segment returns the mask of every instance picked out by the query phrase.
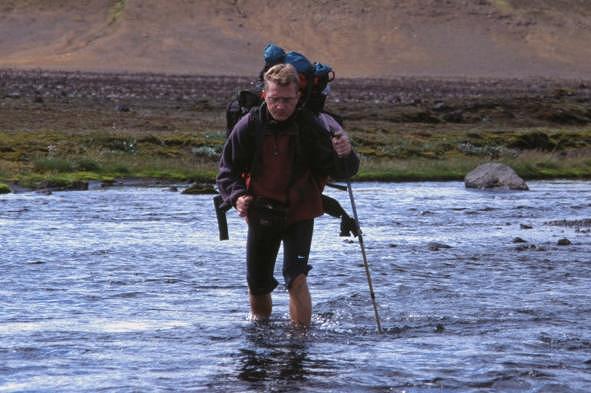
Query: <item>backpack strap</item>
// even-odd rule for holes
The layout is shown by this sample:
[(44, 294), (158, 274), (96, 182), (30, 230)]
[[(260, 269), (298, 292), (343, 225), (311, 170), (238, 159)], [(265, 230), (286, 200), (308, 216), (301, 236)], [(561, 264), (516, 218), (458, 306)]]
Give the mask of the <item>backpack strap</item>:
[(255, 143), (254, 145), (253, 158), (250, 167), (249, 172), (251, 177), (256, 175), (256, 173), (260, 164), (260, 154), (261, 154), (264, 137), (264, 128), (263, 119), (264, 103), (263, 103), (257, 107), (252, 108), (249, 113), (249, 127), (250, 131), (254, 133), (254, 139)]
[(324, 113), (330, 116), (342, 127), (344, 127), (344, 121), (342, 116), (330, 111), (323, 110), (319, 113)]

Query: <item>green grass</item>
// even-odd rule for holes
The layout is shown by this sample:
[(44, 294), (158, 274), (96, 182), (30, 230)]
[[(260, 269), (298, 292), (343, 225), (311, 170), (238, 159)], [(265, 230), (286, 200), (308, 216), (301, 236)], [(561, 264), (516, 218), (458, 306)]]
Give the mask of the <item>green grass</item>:
[(396, 159), (388, 160), (362, 160), (359, 174), (354, 179), (359, 180), (394, 181), (421, 181), (444, 180), (456, 180), (461, 179), (471, 170), (484, 160), (476, 158), (457, 160), (436, 160), (419, 157), (405, 160)]
[(525, 179), (570, 178), (591, 178), (591, 168), (588, 157), (591, 150), (591, 129), (587, 127), (553, 129), (541, 128), (508, 129), (456, 127), (422, 127), (418, 129), (408, 128), (404, 129), (380, 124), (373, 127), (356, 127), (351, 132), (356, 149), (362, 158), (361, 170), (356, 178), (366, 180), (402, 181), (409, 180), (460, 180), (472, 169), (483, 162), (496, 161), (503, 162), (511, 166)]
[(71, 172), (74, 170), (74, 166), (72, 162), (68, 160), (60, 158), (41, 158), (33, 161), (33, 170), (36, 172)]
[[(481, 163), (495, 160), (511, 165), (524, 179), (573, 178), (591, 178), (591, 129), (586, 127), (554, 129), (537, 128), (517, 129), (485, 129), (463, 126), (450, 127), (438, 126), (405, 127), (398, 124), (379, 124), (359, 121), (352, 124), (349, 131), (355, 147), (361, 158), (361, 169), (355, 180), (398, 181), (431, 180), (460, 180), (471, 170)], [(110, 180), (120, 178), (145, 178), (184, 181), (214, 182), (217, 171), (218, 158), (224, 142), (223, 131), (183, 132), (166, 131), (156, 135), (127, 131), (108, 131), (99, 130), (76, 133), (48, 131), (0, 132), (0, 181), (32, 188), (56, 187), (80, 189), (79, 181)]]
[(44, 187), (48, 181), (57, 181), (62, 188), (74, 183), (74, 179), (87, 180), (99, 180), (107, 178), (153, 178), (177, 180), (214, 180), (217, 167), (217, 161), (224, 141), (223, 133), (192, 133), (174, 132), (162, 133), (157, 136), (123, 131), (114, 132), (98, 130), (93, 132), (75, 133), (61, 133), (49, 131), (27, 132), (0, 132), (0, 178), (8, 182), (16, 182), (26, 187)]
[(506, 164), (510, 165), (521, 177), (528, 179), (550, 179), (559, 178), (582, 179), (587, 179), (591, 178), (591, 162), (584, 156), (563, 157), (559, 154), (536, 151), (532, 151), (523, 154), (519, 157), (510, 160), (506, 160)]

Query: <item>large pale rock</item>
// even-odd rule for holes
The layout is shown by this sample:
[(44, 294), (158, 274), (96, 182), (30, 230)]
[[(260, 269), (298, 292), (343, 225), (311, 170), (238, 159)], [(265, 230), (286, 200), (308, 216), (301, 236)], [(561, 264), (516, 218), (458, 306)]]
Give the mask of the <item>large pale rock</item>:
[(466, 188), (491, 189), (529, 190), (529, 189), (525, 181), (517, 175), (515, 171), (510, 167), (504, 164), (498, 163), (486, 163), (477, 167), (466, 175), (464, 180)]

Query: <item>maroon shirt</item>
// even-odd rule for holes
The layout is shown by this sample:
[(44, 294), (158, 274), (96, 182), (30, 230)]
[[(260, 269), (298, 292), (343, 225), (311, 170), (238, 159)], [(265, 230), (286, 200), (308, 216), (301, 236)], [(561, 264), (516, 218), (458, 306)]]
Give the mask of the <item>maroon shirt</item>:
[(325, 177), (314, 176), (309, 169), (294, 179), (294, 165), (297, 141), (299, 131), (297, 125), (294, 121), (285, 129), (266, 129), (264, 135), (261, 151), (260, 160), (256, 176), (252, 177), (249, 183), (249, 191), (252, 195), (274, 200), (289, 206), (288, 215), (288, 223), (314, 218), (323, 214), (321, 195), (326, 179)]

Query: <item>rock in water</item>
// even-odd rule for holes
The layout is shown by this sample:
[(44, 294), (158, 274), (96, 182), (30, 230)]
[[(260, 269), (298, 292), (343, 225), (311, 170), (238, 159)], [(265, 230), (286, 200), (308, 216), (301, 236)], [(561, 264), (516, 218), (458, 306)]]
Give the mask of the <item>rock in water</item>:
[(529, 190), (529, 189), (525, 181), (517, 175), (515, 171), (510, 167), (504, 164), (498, 163), (486, 163), (479, 166), (467, 174), (464, 180), (466, 188), (491, 189)]
[(208, 184), (196, 183), (190, 186), (181, 193), (183, 194), (190, 195), (211, 194), (215, 194), (216, 192), (212, 184)]
[(442, 249), (448, 249), (452, 247), (448, 245), (443, 243), (437, 242), (429, 242), (427, 246), (431, 251), (438, 251)]

